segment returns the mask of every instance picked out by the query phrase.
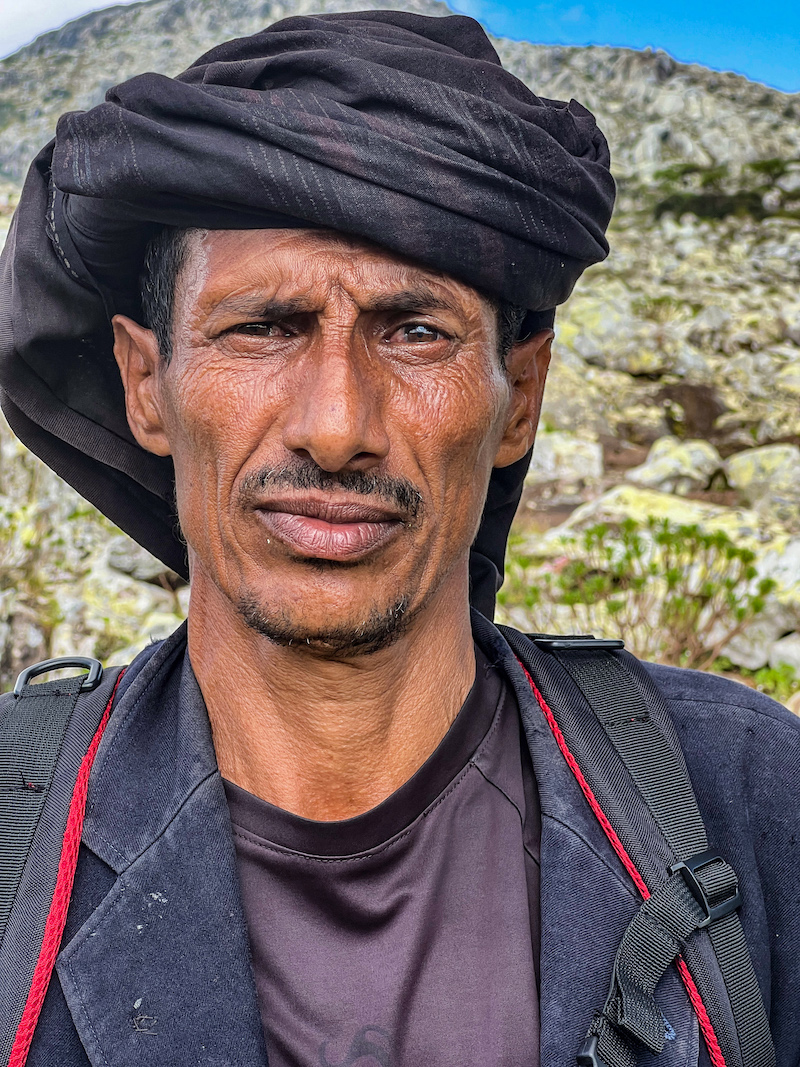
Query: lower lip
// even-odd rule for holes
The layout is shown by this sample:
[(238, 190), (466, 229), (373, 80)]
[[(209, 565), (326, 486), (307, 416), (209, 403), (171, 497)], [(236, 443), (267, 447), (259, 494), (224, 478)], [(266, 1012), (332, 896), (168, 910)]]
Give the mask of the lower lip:
[(390, 540), (403, 524), (398, 521), (368, 521), (344, 523), (331, 523), (317, 518), (284, 512), (259, 510), (257, 514), (262, 522), (274, 536), (297, 554), (309, 558), (337, 561), (349, 561), (362, 557)]

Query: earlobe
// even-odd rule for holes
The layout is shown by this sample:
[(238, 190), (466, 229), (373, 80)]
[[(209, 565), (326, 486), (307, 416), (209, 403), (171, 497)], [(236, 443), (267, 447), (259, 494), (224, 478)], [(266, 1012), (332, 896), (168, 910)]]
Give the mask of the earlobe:
[(154, 334), (125, 315), (115, 315), (112, 319), (114, 338), (114, 354), (120, 373), (125, 393), (127, 418), (130, 429), (139, 444), (148, 451), (157, 455), (168, 456), (171, 452), (162, 417), (160, 397), (160, 379), (162, 360)]
[(512, 390), (505, 432), (499, 446), (495, 460), (494, 467), (504, 467), (521, 459), (532, 446), (538, 424), (544, 387), (551, 356), (551, 345), (554, 335), (553, 330), (540, 331), (512, 347), (507, 360), (507, 372), (511, 382)]

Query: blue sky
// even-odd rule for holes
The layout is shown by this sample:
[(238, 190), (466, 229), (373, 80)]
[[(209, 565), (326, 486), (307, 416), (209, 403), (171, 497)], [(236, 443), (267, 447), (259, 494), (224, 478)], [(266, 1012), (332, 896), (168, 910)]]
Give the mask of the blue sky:
[(756, 3), (739, 0), (661, 0), (566, 0), (538, 2), (502, 3), (492, 0), (450, 0), (450, 6), (479, 20), (494, 34), (532, 41), (581, 45), (593, 43), (642, 48), (649, 46), (663, 49), (679, 60), (737, 72), (789, 92), (800, 92), (800, 0), (772, 0), (768, 3)]
[[(741, 0), (594, 0), (525, 0), (521, 3), (492, 0), (448, 0), (453, 8), (476, 17), (494, 34), (545, 43), (584, 44), (594, 43), (641, 48), (662, 48), (680, 60), (738, 72), (790, 92), (800, 92), (800, 0), (772, 0), (768, 3), (746, 3)], [(93, 9), (108, 6), (107, 0), (0, 0), (0, 56), (8, 54), (40, 34)], [(364, 6), (379, 6), (381, 0), (364, 0)]]

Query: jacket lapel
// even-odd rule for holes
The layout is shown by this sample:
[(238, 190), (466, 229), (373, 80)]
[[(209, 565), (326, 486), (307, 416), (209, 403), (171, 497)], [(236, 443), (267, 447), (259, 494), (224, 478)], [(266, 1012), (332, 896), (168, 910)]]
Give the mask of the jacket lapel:
[[(500, 664), (514, 686), (539, 790), (542, 816), (540, 913), (541, 929), (540, 1045), (542, 1067), (574, 1067), (575, 1059), (595, 1012), (604, 1007), (616, 949), (629, 922), (642, 901), (591, 810), (562, 755), (520, 665), (499, 631), (478, 616), (473, 616), (476, 637), (486, 653)], [(667, 1022), (665, 1051), (658, 1057), (643, 1053), (639, 1063), (670, 1067), (694, 1067), (698, 1062), (698, 1024), (674, 966), (661, 981), (655, 996)]]
[(170, 1063), (200, 1063), (234, 1067), (266, 1067), (266, 1051), (249, 959), (249, 944), (241, 906), (229, 818), (203, 701), (185, 657), (185, 632), (179, 631), (140, 668), (118, 702), (93, 771), (83, 842), (118, 873), (114, 887), (59, 955), (57, 970), (73, 1020), (93, 1065), (108, 1067), (161, 1067)]

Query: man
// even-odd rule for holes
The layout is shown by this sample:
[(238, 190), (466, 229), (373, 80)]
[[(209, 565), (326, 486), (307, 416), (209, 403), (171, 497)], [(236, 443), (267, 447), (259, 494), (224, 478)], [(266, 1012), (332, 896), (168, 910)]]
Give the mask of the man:
[[(34, 162), (4, 258), (3, 408), (16, 431), (62, 475), (174, 568), (191, 572), (189, 625), (141, 655), (122, 678), (92, 773), (72, 898), (58, 958), (28, 1055), (28, 1067), (147, 1064), (316, 1065), (571, 1065), (595, 1010), (602, 1007), (617, 944), (637, 907), (636, 889), (561, 754), (539, 696), (490, 618), (508, 530), (533, 442), (550, 351), (552, 314), (587, 264), (602, 257), (613, 195), (605, 142), (584, 108), (539, 100), (503, 69), (484, 34), (472, 20), (375, 12), (287, 19), (255, 37), (217, 47), (176, 81), (147, 74), (115, 89), (98, 109), (62, 118), (55, 142)], [(800, 1023), (792, 1007), (800, 961), (795, 895), (799, 736), (795, 719), (756, 693), (690, 673), (653, 668), (683, 741), (710, 838), (738, 870), (744, 901), (741, 915), (782, 1065), (800, 1063)], [(666, 1066), (720, 1063), (709, 1024), (671, 967), (657, 988)]]

